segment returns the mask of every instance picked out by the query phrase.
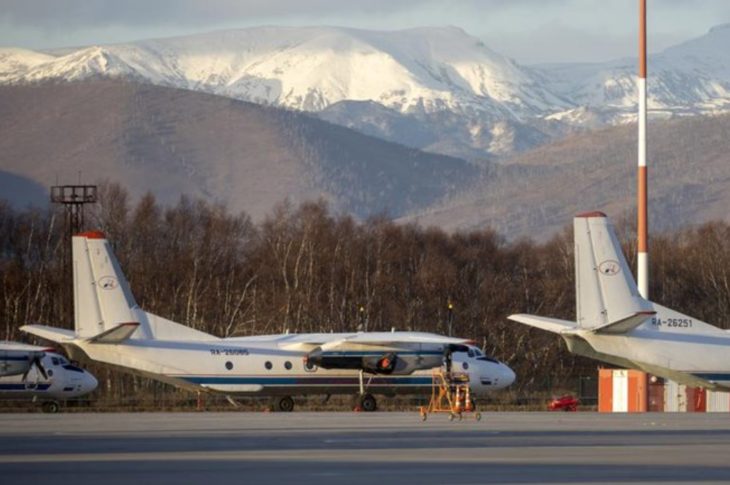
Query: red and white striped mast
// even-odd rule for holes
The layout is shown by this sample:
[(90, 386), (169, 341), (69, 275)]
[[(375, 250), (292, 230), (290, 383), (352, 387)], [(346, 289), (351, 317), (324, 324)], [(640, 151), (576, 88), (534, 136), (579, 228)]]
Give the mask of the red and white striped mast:
[(649, 295), (648, 278), (648, 226), (647, 193), (648, 184), (647, 175), (647, 143), (646, 134), (647, 112), (647, 88), (646, 79), (647, 75), (646, 42), (646, 0), (639, 0), (639, 50), (638, 105), (639, 109), (638, 118), (638, 202), (637, 207), (638, 211), (637, 230), (638, 239), (637, 276), (638, 290), (642, 297), (648, 299)]

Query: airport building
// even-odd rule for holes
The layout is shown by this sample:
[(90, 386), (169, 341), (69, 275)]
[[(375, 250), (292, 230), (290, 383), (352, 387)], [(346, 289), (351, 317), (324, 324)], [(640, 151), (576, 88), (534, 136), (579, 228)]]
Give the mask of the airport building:
[(638, 370), (610, 369), (599, 369), (598, 401), (598, 412), (730, 412), (730, 393), (706, 390), (702, 388), (688, 386), (669, 380), (654, 376)]

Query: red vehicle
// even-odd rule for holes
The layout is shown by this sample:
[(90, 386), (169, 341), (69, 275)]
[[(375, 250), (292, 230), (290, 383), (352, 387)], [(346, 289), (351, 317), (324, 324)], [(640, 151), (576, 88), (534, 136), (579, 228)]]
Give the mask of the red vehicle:
[(575, 397), (571, 395), (566, 395), (553, 399), (548, 405), (548, 410), (553, 411), (558, 411), (573, 412), (577, 411), (577, 407), (580, 401)]

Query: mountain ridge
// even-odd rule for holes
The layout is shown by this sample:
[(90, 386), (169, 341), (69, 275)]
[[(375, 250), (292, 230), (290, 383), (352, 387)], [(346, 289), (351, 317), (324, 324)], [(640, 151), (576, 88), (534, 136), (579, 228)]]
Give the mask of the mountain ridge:
[[(387, 140), (438, 153), (464, 158), (476, 163), (503, 158), (576, 132), (635, 121), (636, 101), (635, 60), (629, 57), (602, 63), (525, 66), (487, 47), (481, 40), (456, 27), (426, 27), (395, 31), (380, 31), (334, 27), (279, 27), (265, 26), (42, 53), (20, 49), (0, 49), (0, 84), (18, 84), (57, 80), (76, 81), (104, 76), (215, 94), (242, 100), (314, 113), (320, 118)], [(730, 111), (730, 66), (730, 29), (720, 25), (703, 35), (649, 56), (649, 114), (654, 118), (725, 113)], [(425, 140), (410, 135), (415, 132), (431, 133)], [(363, 109), (362, 102), (374, 103)]]
[(387, 210), (395, 217), (438, 200), (476, 175), (477, 169), (463, 160), (422, 152), (371, 137), (299, 113), (191, 91), (113, 80), (90, 80), (73, 83), (51, 83), (17, 86), (0, 86), (0, 170), (47, 186), (82, 172), (85, 180), (111, 179), (127, 186), (135, 197), (151, 190), (164, 203), (172, 203), (182, 194), (223, 202), (235, 210), (244, 210), (256, 219), (267, 216), (272, 207), (286, 198), (295, 203), (324, 197), (334, 209), (364, 218)]

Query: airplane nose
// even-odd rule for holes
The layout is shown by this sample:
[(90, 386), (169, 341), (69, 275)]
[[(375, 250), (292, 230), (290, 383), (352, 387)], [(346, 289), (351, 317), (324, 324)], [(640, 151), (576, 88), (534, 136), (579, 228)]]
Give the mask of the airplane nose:
[(90, 373), (86, 372), (84, 378), (83, 384), (82, 385), (84, 394), (89, 393), (96, 389), (98, 385), (97, 379)]
[(500, 375), (499, 383), (504, 387), (507, 387), (513, 383), (516, 379), (516, 375), (512, 369), (505, 364), (501, 364)]

